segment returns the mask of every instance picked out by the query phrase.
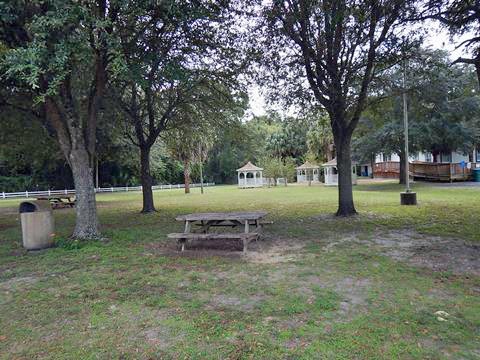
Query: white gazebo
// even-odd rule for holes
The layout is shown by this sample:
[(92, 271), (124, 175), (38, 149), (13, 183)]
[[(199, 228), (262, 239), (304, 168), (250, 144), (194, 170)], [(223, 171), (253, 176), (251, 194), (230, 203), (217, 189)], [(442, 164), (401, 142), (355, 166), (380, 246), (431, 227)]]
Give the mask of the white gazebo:
[(253, 164), (249, 161), (247, 164), (237, 170), (238, 176), (238, 184), (239, 188), (244, 188), (263, 187), (263, 168), (258, 167)]
[(320, 167), (318, 165), (310, 163), (311, 162), (306, 161), (305, 163), (300, 166), (296, 168), (297, 174), (297, 183), (306, 183), (310, 181), (315, 182), (319, 182), (319, 171)]
[[(324, 168), (325, 181), (325, 185), (334, 186), (338, 186), (338, 171), (336, 158), (335, 158), (330, 161), (322, 165)], [(356, 186), (357, 183), (356, 164), (352, 163), (352, 184)]]

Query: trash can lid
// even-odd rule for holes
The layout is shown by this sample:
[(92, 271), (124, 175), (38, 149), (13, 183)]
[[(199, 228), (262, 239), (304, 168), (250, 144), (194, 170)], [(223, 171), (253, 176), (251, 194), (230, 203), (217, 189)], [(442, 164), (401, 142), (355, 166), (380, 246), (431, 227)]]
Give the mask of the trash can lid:
[(27, 200), (29, 201), (24, 201), (20, 203), (19, 209), (19, 213), (37, 212), (44, 211), (51, 211), (51, 206), (50, 201), (46, 200)]

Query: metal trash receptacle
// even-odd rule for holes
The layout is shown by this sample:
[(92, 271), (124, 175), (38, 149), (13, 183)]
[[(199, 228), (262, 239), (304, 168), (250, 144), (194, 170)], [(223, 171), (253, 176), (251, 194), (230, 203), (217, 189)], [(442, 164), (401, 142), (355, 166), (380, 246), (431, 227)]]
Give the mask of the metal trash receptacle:
[(480, 168), (474, 168), (476, 169), (472, 169), (473, 177), (473, 181), (476, 182), (480, 182)]
[(19, 210), (21, 221), (23, 245), (27, 250), (37, 250), (53, 246), (54, 242), (54, 220), (50, 203), (48, 200), (40, 200), (38, 201), (24, 201), (20, 203)]

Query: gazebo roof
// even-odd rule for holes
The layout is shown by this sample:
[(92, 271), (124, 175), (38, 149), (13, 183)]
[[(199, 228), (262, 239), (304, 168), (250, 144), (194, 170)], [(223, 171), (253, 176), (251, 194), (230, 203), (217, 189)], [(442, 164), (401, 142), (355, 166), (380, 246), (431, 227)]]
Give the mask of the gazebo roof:
[(252, 171), (261, 171), (264, 169), (259, 167), (258, 167), (253, 164), (250, 161), (242, 167), (238, 169), (237, 168), (237, 172)]
[(298, 167), (296, 167), (297, 170), (310, 169), (318, 169), (319, 167), (318, 165), (310, 163), (311, 162), (307, 161), (305, 163)]
[[(335, 158), (331, 160), (326, 163), (325, 163), (321, 165), (325, 167), (332, 166), (337, 166), (337, 162), (336, 158)], [(357, 163), (352, 161), (352, 166), (357, 164)]]

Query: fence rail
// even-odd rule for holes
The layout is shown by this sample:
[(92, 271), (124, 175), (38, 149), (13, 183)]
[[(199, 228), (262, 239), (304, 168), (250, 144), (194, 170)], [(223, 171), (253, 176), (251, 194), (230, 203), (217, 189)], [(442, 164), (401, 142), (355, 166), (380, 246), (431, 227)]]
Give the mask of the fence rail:
[[(19, 198), (27, 198), (49, 196), (75, 194), (75, 190), (69, 189), (63, 190), (57, 190), (35, 191), (11, 192), (10, 193), (4, 192), (0, 193), (0, 199)], [(95, 188), (95, 192), (98, 193), (127, 192), (130, 191), (142, 191), (142, 186), (126, 186), (124, 187), (117, 187)], [(183, 184), (166, 184), (164, 185), (156, 185), (152, 186), (153, 190), (157, 190), (180, 189), (186, 186)], [(206, 187), (210, 187), (215, 185), (215, 183), (204, 183), (203, 185)], [(199, 183), (194, 183), (189, 185), (192, 187), (199, 187), (202, 185)]]

